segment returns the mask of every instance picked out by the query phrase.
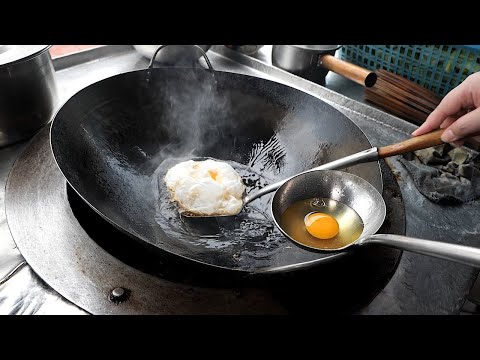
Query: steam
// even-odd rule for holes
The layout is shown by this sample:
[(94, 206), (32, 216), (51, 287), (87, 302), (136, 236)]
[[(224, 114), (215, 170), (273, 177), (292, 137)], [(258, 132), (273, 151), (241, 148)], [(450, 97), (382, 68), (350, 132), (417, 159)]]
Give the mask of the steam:
[(166, 80), (164, 84), (160, 84), (166, 92), (162, 101), (161, 112), (161, 119), (162, 136), (169, 142), (161, 146), (152, 160), (157, 163), (171, 158), (184, 159), (203, 156), (205, 150), (221, 143), (223, 135), (231, 110), (231, 103), (228, 97), (222, 97), (218, 95), (217, 86), (214, 75), (199, 76), (194, 72), (185, 70), (186, 81), (178, 81), (174, 78)]

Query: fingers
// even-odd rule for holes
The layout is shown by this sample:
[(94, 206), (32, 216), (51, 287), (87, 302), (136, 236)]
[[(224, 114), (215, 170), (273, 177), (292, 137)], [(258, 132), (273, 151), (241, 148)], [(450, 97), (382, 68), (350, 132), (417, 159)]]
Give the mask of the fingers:
[(442, 135), (442, 141), (451, 143), (455, 141), (465, 139), (463, 138), (469, 137), (480, 134), (480, 108), (469, 112), (460, 118), (448, 127)]
[(480, 136), (474, 136), (470, 138), (477, 142), (480, 142)]
[(457, 117), (447, 117), (447, 119), (445, 119), (439, 127), (443, 129), (447, 128), (448, 127), (459, 118)]
[(464, 140), (457, 140), (459, 141), (455, 141), (450, 144), (453, 145), (455, 147), (462, 147), (464, 144)]
[(420, 135), (429, 132), (438, 128), (443, 122), (449, 118), (454, 117), (458, 114), (464, 113), (465, 109), (471, 108), (473, 106), (472, 101), (472, 97), (470, 93), (471, 88), (466, 80), (465, 82), (456, 87), (445, 96), (437, 107), (427, 118), (423, 124), (411, 134), (414, 136)]
[(436, 129), (444, 122), (447, 117), (442, 113), (438, 111), (438, 106), (427, 118), (423, 124), (411, 134), (415, 136), (421, 135), (430, 132)]

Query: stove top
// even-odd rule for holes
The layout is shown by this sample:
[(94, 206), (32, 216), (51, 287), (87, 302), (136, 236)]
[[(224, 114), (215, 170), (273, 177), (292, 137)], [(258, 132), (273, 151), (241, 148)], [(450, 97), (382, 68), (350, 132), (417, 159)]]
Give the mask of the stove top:
[[(20, 251), (34, 271), (47, 283), (66, 298), (83, 309), (94, 314), (280, 314), (304, 312), (325, 314), (361, 312), (385, 286), (393, 274), (401, 256), (401, 251), (382, 247), (364, 247), (339, 260), (306, 270), (299, 270), (288, 273), (248, 276), (195, 264), (171, 255), (154, 255), (138, 242), (125, 235), (107, 222), (84, 202), (68, 185), (56, 165), (50, 148), (48, 129), (44, 129), (29, 145), (16, 161), (7, 184), (6, 207), (10, 230)], [(405, 215), (400, 189), (389, 167), (382, 161), (382, 173), (384, 180), (384, 196), (388, 211), (381, 233), (405, 234)]]
[[(0, 313), (76, 313), (113, 314), (119, 313), (194, 314), (292, 313), (301, 312), (379, 314), (445, 314), (458, 313), (479, 270), (437, 259), (382, 247), (365, 249), (326, 267), (252, 278), (234, 278), (225, 275), (219, 276), (170, 258), (152, 258), (122, 234), (108, 224), (80, 200), (75, 192), (68, 188), (51, 155), (48, 139), (48, 129), (43, 129), (30, 143), (18, 144), (1, 151), (3, 182), (20, 150), (25, 149), (11, 173), (5, 194), (8, 224), (22, 255), (17, 250), (4, 220), (0, 227)], [(402, 165), (394, 158), (381, 163), (385, 182), (384, 196), (389, 212), (382, 231), (475, 246), (480, 228), (473, 225), (480, 215), (479, 202), (452, 208), (431, 204), (418, 193)], [(375, 147), (405, 139), (415, 127), (399, 119), (329, 89), (345, 86), (328, 79), (326, 88), (270, 66), (267, 45), (256, 59), (235, 52), (222, 46), (215, 46), (207, 53), (215, 69), (264, 77), (293, 86), (321, 98), (344, 113), (363, 130)], [(128, 46), (108, 46), (55, 60), (55, 65), (60, 88), (65, 100), (78, 90), (100, 79), (122, 72), (147, 67), (148, 61)]]

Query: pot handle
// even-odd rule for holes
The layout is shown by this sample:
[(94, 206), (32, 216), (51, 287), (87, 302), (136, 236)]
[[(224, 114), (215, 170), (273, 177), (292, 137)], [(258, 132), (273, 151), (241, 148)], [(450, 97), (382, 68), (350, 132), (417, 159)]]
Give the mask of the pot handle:
[[(200, 46), (196, 45), (189, 45), (195, 47), (199, 50), (201, 51), (202, 55), (205, 60), (210, 71), (214, 71), (213, 67), (206, 53)], [(171, 45), (161, 45), (154, 53), (150, 61), (148, 68), (149, 69), (153, 68), (153, 65), (156, 57), (160, 50), (161, 50), (165, 47), (169, 46)]]
[(328, 55), (321, 55), (318, 61), (318, 65), (328, 70), (336, 73), (346, 78), (366, 87), (371, 87), (376, 84), (377, 77), (376, 73), (368, 70), (356, 65), (342, 60), (335, 57), (331, 55), (327, 54)]

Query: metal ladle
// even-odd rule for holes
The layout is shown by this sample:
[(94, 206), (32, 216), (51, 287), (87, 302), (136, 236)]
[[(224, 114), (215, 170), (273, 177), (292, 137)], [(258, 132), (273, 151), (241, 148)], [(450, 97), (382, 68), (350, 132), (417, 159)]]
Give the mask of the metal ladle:
[[(443, 143), (440, 137), (444, 130), (440, 129), (429, 133), (415, 137), (409, 139), (392, 145), (378, 148), (376, 147), (356, 153), (311, 169), (264, 187), (256, 192), (245, 196), (243, 200), (243, 206), (253, 201), (258, 198), (263, 196), (276, 190), (289, 180), (299, 175), (319, 170), (329, 170), (340, 169), (362, 163), (366, 163), (389, 157), (427, 148), (433, 146), (439, 145)], [(185, 213), (184, 216), (191, 217), (206, 217), (231, 216), (229, 215), (216, 215), (208, 216), (191, 213)]]
[[(375, 234), (382, 225), (386, 215), (386, 206), (383, 198), (376, 188), (367, 181), (353, 174), (331, 170), (316, 170), (297, 175), (284, 182), (274, 195), (271, 205), (271, 212), (275, 224), (286, 237), (302, 247), (321, 252), (337, 252), (369, 244), (378, 244), (444, 259), (480, 268), (480, 249), (471, 247), (391, 234)], [(332, 199), (347, 205), (359, 215), (364, 225), (363, 231), (358, 239), (352, 239), (346, 246), (335, 248), (322, 248), (322, 242), (327, 240), (318, 240), (319, 247), (308, 246), (287, 234), (282, 227), (281, 218), (282, 213), (293, 203), (310, 198), (323, 198)]]

